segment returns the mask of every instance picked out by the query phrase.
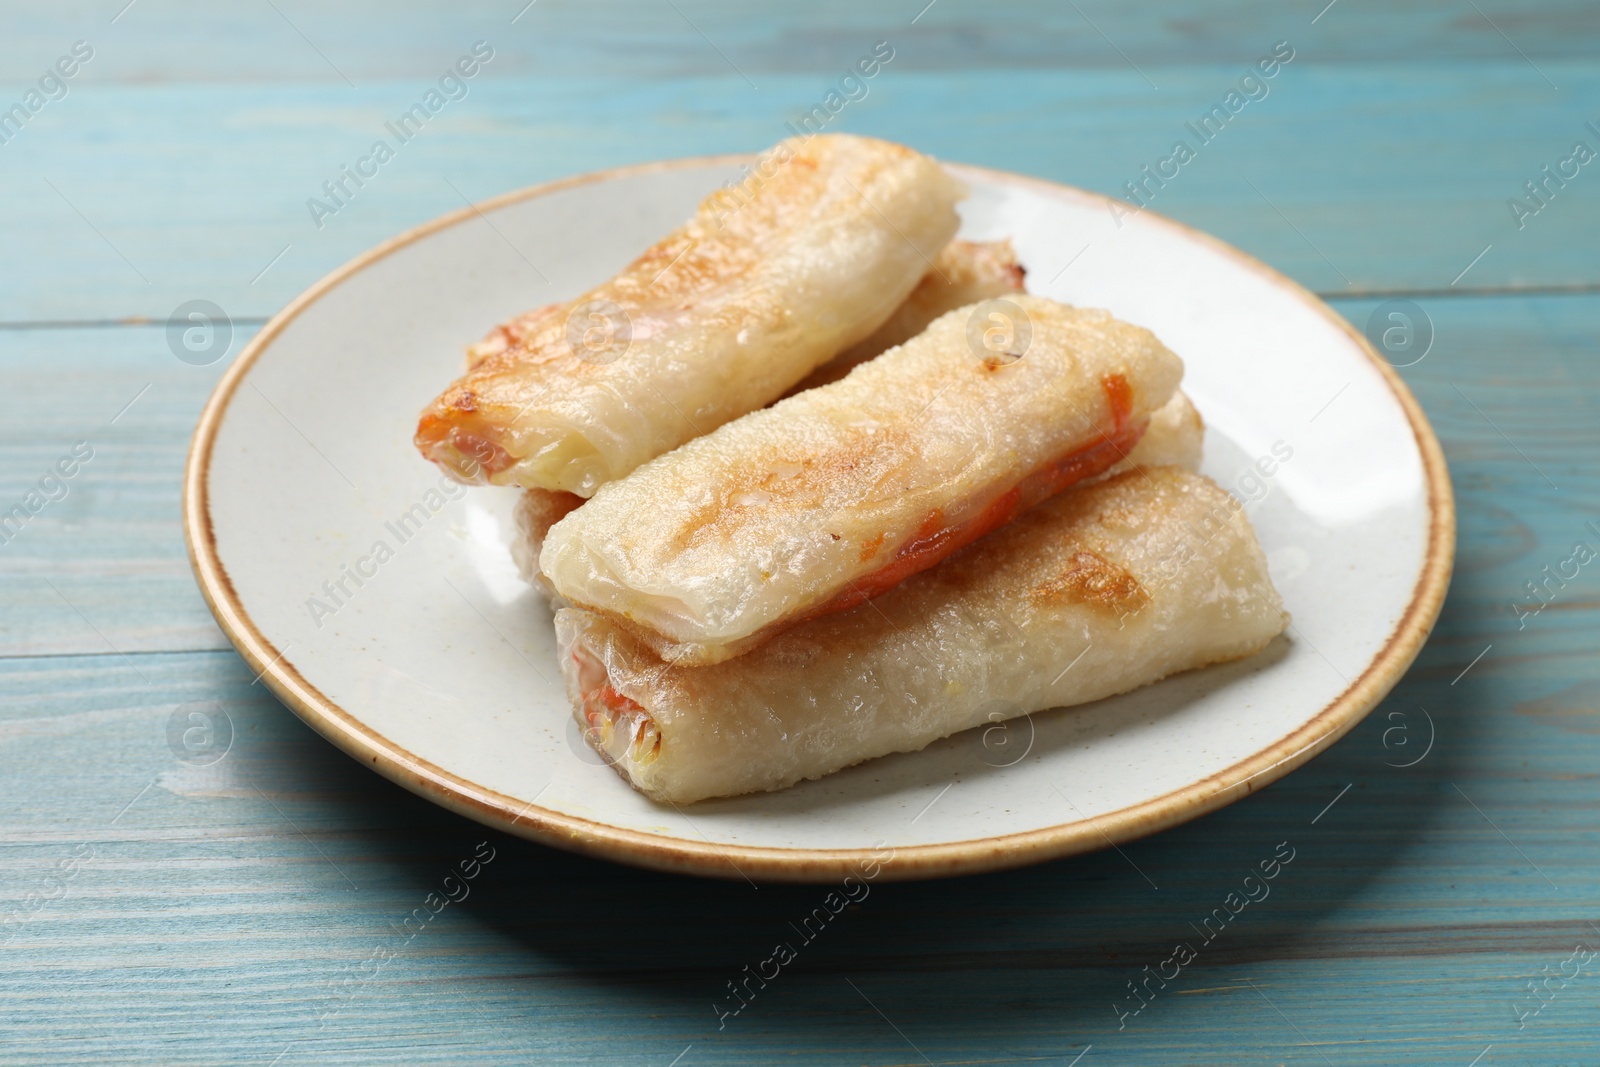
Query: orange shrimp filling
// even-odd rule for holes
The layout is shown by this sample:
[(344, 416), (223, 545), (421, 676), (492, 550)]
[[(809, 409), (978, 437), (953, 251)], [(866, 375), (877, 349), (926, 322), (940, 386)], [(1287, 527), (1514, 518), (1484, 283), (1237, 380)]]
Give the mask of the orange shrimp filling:
[[(662, 738), (657, 723), (644, 707), (618, 691), (606, 680), (585, 689), (582, 695), (582, 709), (588, 729), (591, 733), (590, 740), (602, 755), (608, 755), (610, 741), (620, 729), (629, 735), (629, 759), (638, 764), (649, 764), (659, 756)], [(575, 653), (573, 659), (583, 665)]]
[(1133, 389), (1122, 375), (1107, 375), (1102, 382), (1113, 419), (1113, 428), (1100, 442), (1059, 457), (1026, 475), (1021, 481), (989, 503), (979, 514), (947, 526), (942, 509), (931, 512), (911, 540), (901, 547), (886, 565), (860, 579), (803, 617), (807, 619), (850, 609), (889, 590), (918, 572), (929, 569), (953, 553), (1005, 524), (1017, 515), (1082, 480), (1102, 473), (1127, 456), (1148, 428), (1148, 420), (1130, 425)]
[(511, 467), (516, 461), (504, 448), (465, 428), (453, 425), (439, 415), (429, 413), (420, 420), (414, 443), (425, 457), (440, 466), (457, 479), (469, 483), (486, 484), (491, 477)]

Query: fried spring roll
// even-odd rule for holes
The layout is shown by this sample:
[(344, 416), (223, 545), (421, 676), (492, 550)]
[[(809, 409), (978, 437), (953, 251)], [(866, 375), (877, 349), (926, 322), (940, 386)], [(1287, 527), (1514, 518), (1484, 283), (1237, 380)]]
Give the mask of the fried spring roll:
[(745, 202), (734, 205), (726, 191), (707, 199), (693, 218), (610, 280), (573, 302), (568, 313), (545, 312), (520, 344), (489, 356), (439, 396), (421, 418), (414, 441), (423, 455), (462, 480), (563, 490), (585, 497), (654, 456), (772, 401), (820, 365), (874, 333), (911, 292), (958, 228), (955, 205), (965, 188), (930, 159), (900, 145), (848, 135), (821, 135), (783, 142), (763, 159)]
[[(1103, 477), (1108, 477), (1136, 467), (1178, 466), (1197, 471), (1201, 459), (1204, 431), (1200, 415), (1185, 393), (1179, 391), (1151, 416), (1148, 429), (1126, 458), (1115, 464)], [(535, 586), (554, 604), (562, 607), (566, 604), (538, 567), (538, 558), (550, 528), (582, 503), (582, 499), (574, 495), (543, 490), (524, 490), (515, 509), (516, 532), (512, 544), (512, 555), (524, 580)]]
[[(843, 610), (882, 593), (1059, 491), (1111, 468), (1137, 445), (1151, 416), (1176, 390), (1183, 364), (1150, 333), (1108, 315), (1018, 294), (1005, 312), (983, 305), (948, 313), (916, 338), (860, 366), (839, 382), (809, 390), (690, 442), (600, 490), (592, 500), (550, 528), (539, 567), (563, 597), (627, 627), (666, 659), (704, 666), (741, 654), (801, 619)], [(974, 338), (1008, 330), (1013, 351), (992, 352)]]
[(676, 803), (783, 788), (888, 753), (919, 750), (937, 739), (992, 721), (999, 706), (1007, 717), (1096, 700), (1148, 684), (1171, 674), (1256, 653), (1284, 628), (1288, 620), (1251, 527), (1236, 499), (1202, 476), (1171, 467), (1134, 472), (1058, 497), (868, 605), (799, 625), (744, 657), (699, 669), (664, 662), (624, 630), (591, 612), (565, 607), (556, 616), (560, 660), (576, 717), (592, 743), (632, 785), (656, 800)]

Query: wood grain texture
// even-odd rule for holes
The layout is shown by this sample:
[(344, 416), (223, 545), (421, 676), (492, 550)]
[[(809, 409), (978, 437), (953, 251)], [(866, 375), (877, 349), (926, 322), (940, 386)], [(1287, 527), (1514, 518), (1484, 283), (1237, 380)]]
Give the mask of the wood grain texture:
[[(1600, 964), (1537, 1001), (1525, 988), (1600, 936), (1600, 667), (1594, 657), (1600, 573), (1586, 567), (1535, 614), (1526, 588), (1600, 525), (1597, 197), (1588, 167), (1518, 231), (1504, 202), (1600, 117), (1600, 14), (1587, 2), (1382, 5), (1303, 3), (992, 5), (910, 5), (538, 4), (476, 5), (210, 6), (118, 0), (8, 11), (0, 58), (13, 98), (77, 38), (98, 50), (66, 99), (49, 104), (0, 153), (0, 506), (9, 506), (79, 440), (95, 451), (61, 498), (0, 550), (0, 1063), (261, 1063), (869, 1063), (1386, 1064), (1587, 1064), (1600, 1062)], [(903, 139), (940, 154), (1115, 192), (1274, 40), (1287, 38), (1298, 58), (1157, 200), (1157, 209), (1220, 234), (1324, 291), (1359, 329), (1384, 297), (1409, 292), (1437, 330), (1428, 358), (1402, 371), (1433, 420), (1451, 461), (1462, 523), (1456, 579), (1435, 635), (1395, 694), (1343, 742), (1300, 772), (1209, 818), (1116, 850), (1005, 874), (871, 889), (720, 1030), (713, 1006), (821, 901), (822, 888), (701, 882), (619, 868), (496, 836), (410, 796), (342, 756), (284, 711), (227, 647), (192, 584), (179, 531), (178, 477), (192, 424), (220, 369), (175, 360), (161, 324), (179, 300), (206, 296), (236, 317), (234, 347), (300, 287), (380, 239), (475, 197), (618, 162), (759, 147), (820, 96), (861, 46), (892, 39), (898, 56), (841, 126)], [(477, 38), (498, 52), (474, 87), (319, 232), (303, 201)], [(235, 736), (224, 758), (199, 768), (174, 755), (168, 724), (193, 706), (226, 712)], [(1296, 852), (1270, 889), (1206, 945), (1197, 927), (1281, 841)], [(1137, 1016), (1130, 990), (1183, 939), (1200, 952)], [(429, 904), (484, 840), (495, 851), (458, 904)]]
[(1502, 59), (1520, 50), (1532, 58), (1594, 57), (1600, 16), (1583, 0), (1551, 0), (1535, 9), (1514, 0), (1481, 0), (1476, 9), (1447, 0), (1418, 0), (1398, 10), (1344, 2), (1320, 19), (1328, 0), (1298, 0), (1274, 6), (1251, 0), (1217, 0), (1202, 7), (1125, 5), (1109, 0), (1080, 0), (1075, 4), (1017, 0), (996, 9), (939, 0), (870, 4), (833, 0), (798, 5), (776, 0), (676, 0), (676, 6), (643, 0), (618, 0), (600, 7), (577, 0), (500, 0), (438, 5), (360, 0), (334, 6), (299, 0), (274, 0), (279, 14), (252, 8), (220, 8), (199, 0), (144, 1), (114, 20), (127, 0), (66, 0), (45, 11), (14, 12), (0, 48), (0, 64), (27, 69), (78, 37), (116, 46), (96, 61), (101, 78), (132, 84), (230, 81), (347, 84), (429, 69), (440, 45), (466, 34), (507, 41), (517, 69), (569, 77), (601, 68), (622, 70), (630, 80), (675, 80), (726, 65), (717, 48), (760, 83), (759, 74), (830, 71), (840, 52), (897, 31), (918, 46), (907, 62), (927, 70), (1126, 67), (1129, 61), (1165, 66), (1254, 59), (1254, 36), (1277, 27), (1311, 27), (1332, 61)]
[[(27, 79), (83, 34), (98, 42), (66, 98), (49, 104), (0, 150), (0, 223), (9, 238), (0, 257), (0, 322), (168, 317), (179, 302), (203, 296), (240, 318), (263, 318), (321, 275), (386, 237), (476, 199), (570, 174), (659, 158), (752, 150), (772, 143), (878, 40), (890, 40), (896, 56), (832, 127), (900, 139), (946, 158), (1039, 175), (1114, 195), (1152, 165), (1280, 39), (1295, 47), (1295, 59), (1155, 198), (1154, 209), (1212, 231), (1326, 292), (1446, 288), (1487, 245), (1495, 246), (1459, 283), (1470, 288), (1596, 286), (1591, 259), (1567, 234), (1600, 227), (1600, 179), (1584, 170), (1519, 230), (1506, 202), (1562, 158), (1600, 115), (1600, 70), (1593, 61), (1596, 10), (1576, 2), (1529, 19), (1504, 10), (1494, 22), (1519, 38), (1510, 45), (1477, 16), (1441, 4), (1378, 14), (1341, 2), (1313, 26), (1304, 8), (1233, 4), (1206, 18), (1148, 19), (1108, 3), (1048, 14), (1030, 5), (1012, 17), (1029, 32), (973, 31), (973, 14), (945, 1), (917, 21), (860, 7), (826, 33), (808, 7), (739, 15), (736, 8), (642, 5), (591, 17), (544, 0), (516, 24), (488, 8), (375, 15), (371, 8), (286, 21), (269, 11), (213, 18), (197, 7), (137, 5), (113, 26), (88, 17), (51, 21), (57, 44), (36, 37), (8, 68)], [(477, 39), (493, 42), (495, 58), (335, 216), (315, 221), (306, 203), (364, 153)], [(319, 36), (369, 60), (342, 78), (341, 47), (312, 44)]]

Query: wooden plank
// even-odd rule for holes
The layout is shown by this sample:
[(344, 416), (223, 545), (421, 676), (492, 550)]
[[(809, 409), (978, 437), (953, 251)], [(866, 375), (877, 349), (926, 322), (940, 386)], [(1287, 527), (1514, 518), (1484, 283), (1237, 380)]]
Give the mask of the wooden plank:
[[(0, 513), (31, 501), (43, 507), (0, 546), (0, 654), (176, 650), (228, 648), (195, 586), (185, 552), (180, 517), (181, 473), (194, 423), (226, 361), (202, 368), (179, 361), (168, 347), (164, 330), (154, 327), (0, 330), (0, 380), (5, 380), (9, 414), (0, 431)], [(253, 330), (243, 326), (234, 353)], [(75, 474), (59, 478), (61, 461)]]
[[(828, 93), (833, 75), (764, 73), (759, 93), (724, 69), (661, 83), (626, 80), (612, 72), (557, 79), (489, 64), (470, 91), (403, 146), (385, 128), (431, 84), (416, 76), (347, 86), (341, 84), (85, 85), (42, 112), (6, 146), (0, 176), (0, 322), (166, 319), (181, 302), (205, 297), (240, 319), (265, 317), (332, 268), (394, 234), (478, 198), (570, 174), (659, 158), (759, 149)], [(1034, 174), (1113, 194), (1167, 157), (1181, 136), (1199, 151), (1153, 199), (1152, 208), (1210, 231), (1331, 294), (1400, 289), (1555, 287), (1600, 285), (1592, 252), (1576, 235), (1600, 228), (1600, 181), (1585, 168), (1519, 229), (1506, 203), (1547, 165), (1555, 167), (1579, 138), (1600, 149), (1584, 122), (1600, 122), (1600, 68), (1585, 60), (1548, 58), (1537, 65), (1564, 88), (1557, 93), (1521, 58), (1464, 65), (1427, 59), (1359, 64), (1319, 62), (1312, 43), (1212, 142), (1203, 146), (1184, 127), (1224, 99), (1245, 72), (1238, 62), (1161, 67), (1158, 92), (1131, 68), (924, 71), (891, 63), (831, 127), (899, 139), (944, 157)], [(333, 216), (314, 219), (307, 203), (382, 136), (399, 152)], [(1247, 40), (1263, 53), (1276, 38), (1265, 27)], [(442, 41), (441, 63), (466, 45)]]

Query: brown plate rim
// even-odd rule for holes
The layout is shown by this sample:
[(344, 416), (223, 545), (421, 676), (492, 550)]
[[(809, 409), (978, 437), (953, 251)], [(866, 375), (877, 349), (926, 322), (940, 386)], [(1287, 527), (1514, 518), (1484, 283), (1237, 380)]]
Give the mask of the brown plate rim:
[[(1172, 228), (1232, 258), (1337, 324), (1373, 362), (1406, 414), (1419, 448), (1428, 484), (1430, 527), (1427, 552), (1409, 604), (1385, 644), (1347, 688), (1294, 732), (1219, 772), (1163, 795), (1089, 819), (987, 838), (896, 847), (886, 862), (881, 851), (865, 849), (787, 849), (697, 842), (627, 829), (546, 809), (470, 782), (395, 744), (319, 692), (258, 629), (233, 587), (218, 552), (210, 518), (208, 484), (212, 448), (233, 396), (254, 363), (289, 323), (329, 291), (378, 260), (435, 232), (477, 218), (480, 213), (572, 187), (649, 173), (748, 162), (752, 155), (692, 157), (602, 170), (517, 190), (441, 216), (396, 236), (342, 265), (296, 297), (253, 337), (216, 385), (198, 421), (185, 467), (182, 508), (186, 543), (197, 582), (219, 625), (251, 668), (292, 711), (336, 746), (407, 789), (462, 815), (512, 834), (571, 851), (662, 871), (720, 877), (805, 882), (833, 881), (881, 861), (879, 880), (925, 879), (1006, 869), (1100, 849), (1169, 828), (1229, 804), (1288, 773), (1334, 743), (1378, 704), (1414, 661), (1439, 615), (1453, 570), (1456, 519), (1453, 494), (1442, 449), (1422, 410), (1398, 374), (1342, 316), (1298, 283), (1217, 238), (1150, 211), (1140, 213), (1152, 223)], [(966, 164), (947, 164), (954, 170), (1104, 207), (1114, 202), (1108, 197), (1050, 181)]]

